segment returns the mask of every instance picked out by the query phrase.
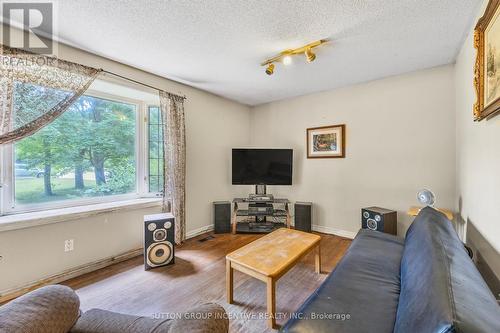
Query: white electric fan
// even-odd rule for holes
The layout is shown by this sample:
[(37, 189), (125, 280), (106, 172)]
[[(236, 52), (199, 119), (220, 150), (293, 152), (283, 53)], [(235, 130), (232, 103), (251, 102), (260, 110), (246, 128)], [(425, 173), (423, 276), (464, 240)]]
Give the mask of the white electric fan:
[(435, 196), (433, 192), (427, 189), (423, 189), (417, 192), (417, 199), (418, 201), (421, 205), (433, 207), (435, 203)]

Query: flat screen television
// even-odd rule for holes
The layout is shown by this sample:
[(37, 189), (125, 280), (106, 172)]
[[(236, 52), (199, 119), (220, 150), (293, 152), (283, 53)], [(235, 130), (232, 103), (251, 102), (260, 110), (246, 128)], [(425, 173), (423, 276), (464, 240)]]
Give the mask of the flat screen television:
[(292, 185), (293, 149), (239, 149), (232, 149), (232, 185)]

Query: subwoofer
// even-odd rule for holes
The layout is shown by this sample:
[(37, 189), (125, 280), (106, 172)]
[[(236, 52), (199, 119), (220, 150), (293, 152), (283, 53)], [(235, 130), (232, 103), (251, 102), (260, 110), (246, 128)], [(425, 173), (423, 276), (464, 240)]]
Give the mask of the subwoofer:
[(214, 207), (214, 233), (218, 234), (219, 233), (229, 233), (231, 230), (231, 203), (228, 201), (218, 201), (213, 203)]
[(392, 210), (387, 209), (378, 207), (370, 207), (362, 209), (362, 228), (367, 229), (384, 232), (390, 234), (397, 235), (397, 212)]
[(294, 229), (307, 232), (311, 232), (312, 216), (312, 202), (296, 202), (294, 206), (294, 213), (295, 217), (294, 222)]
[(145, 269), (148, 270), (157, 267), (173, 264), (175, 258), (174, 251), (175, 239), (174, 228), (175, 220), (173, 215), (169, 213), (163, 213), (144, 216), (144, 261)]

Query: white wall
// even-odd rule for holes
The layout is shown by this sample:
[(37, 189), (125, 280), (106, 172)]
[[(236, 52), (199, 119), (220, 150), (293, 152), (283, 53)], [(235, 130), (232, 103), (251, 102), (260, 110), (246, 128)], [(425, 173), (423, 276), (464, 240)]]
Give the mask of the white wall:
[[(473, 71), (476, 53), (473, 44), (473, 34), (472, 29), (457, 59), (455, 68), (456, 104), (457, 182), (457, 195), (456, 208), (461, 210), (461, 215), (464, 221), (472, 222), (478, 230), (499, 253), (500, 250), (500, 116), (478, 122), (473, 121), (472, 107), (476, 100), (475, 91), (473, 87)], [(478, 19), (484, 12), (487, 2), (486, 0), (477, 14)], [(459, 204), (461, 200), (461, 209)]]
[[(13, 288), (19, 288), (36, 281), (62, 272), (69, 269), (82, 266), (99, 260), (122, 254), (128, 251), (141, 248), (143, 229), (143, 215), (160, 212), (161, 208), (145, 208), (147, 209), (125, 210), (121, 212), (106, 213), (89, 217), (41, 226), (4, 232), (0, 232), (0, 254), (3, 258), (0, 262), (0, 295)], [(64, 252), (64, 241), (68, 239), (74, 239), (74, 252)]]
[[(186, 221), (188, 233), (196, 232), (212, 224), (212, 201), (227, 200), (241, 193), (243, 189), (232, 186), (230, 180), (230, 147), (248, 145), (249, 135), (250, 109), (246, 106), (209, 93), (174, 82), (89, 53), (59, 44), (59, 58), (98, 68), (102, 68), (169, 91), (188, 96), (185, 104), (187, 140), (187, 163), (186, 192), (187, 202)], [(147, 213), (155, 212), (156, 208), (129, 212), (122, 214), (116, 213), (104, 214), (97, 217), (14, 231), (0, 232), (0, 256), (4, 256), (0, 263), (0, 292), (61, 272), (67, 269), (119, 254), (139, 247), (142, 240), (142, 216)], [(75, 238), (75, 251), (70, 254), (63, 252), (63, 240), (69, 238)]]
[[(288, 147), (294, 149), (294, 186), (270, 187), (267, 191), (299, 201), (310, 201), (314, 203), (313, 222), (318, 230), (329, 231), (347, 235), (355, 233), (360, 227), (360, 208), (375, 205), (398, 210), (398, 234), (404, 235), (411, 220), (405, 213), (409, 206), (416, 204), (416, 192), (422, 188), (430, 188), (436, 193), (438, 207), (454, 208), (455, 185), (455, 149), (454, 72), (452, 66), (444, 66), (331, 91), (314, 94), (255, 107), (251, 116), (251, 142), (253, 146), (272, 147)], [(306, 128), (346, 123), (346, 159), (306, 159)]]

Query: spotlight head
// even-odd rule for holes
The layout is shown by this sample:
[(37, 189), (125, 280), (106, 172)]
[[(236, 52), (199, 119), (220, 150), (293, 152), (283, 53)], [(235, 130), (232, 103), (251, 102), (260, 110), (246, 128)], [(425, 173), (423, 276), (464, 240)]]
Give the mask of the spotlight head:
[(282, 61), (285, 66), (286, 64), (286, 66), (291, 64), (292, 63), (292, 59), (290, 55), (287, 55), (283, 57)]
[(315, 60), (316, 56), (309, 47), (305, 52), (305, 54), (307, 62), (311, 62)]
[(272, 75), (274, 72), (275, 65), (271, 63), (267, 66), (267, 67), (265, 71), (267, 75)]

